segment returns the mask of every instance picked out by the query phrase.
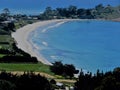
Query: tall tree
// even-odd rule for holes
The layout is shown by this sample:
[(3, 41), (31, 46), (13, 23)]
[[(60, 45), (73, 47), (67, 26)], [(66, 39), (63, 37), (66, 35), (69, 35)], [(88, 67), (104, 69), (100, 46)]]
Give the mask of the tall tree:
[(6, 9), (3, 9), (3, 14), (6, 16), (4, 17), (8, 17), (10, 14), (10, 10), (8, 8), (4, 8)]
[(53, 63), (54, 64), (50, 67), (51, 71), (55, 73), (55, 74), (62, 75), (66, 77), (69, 76), (71, 78), (75, 75), (73, 74), (77, 74), (79, 71), (80, 70), (76, 70), (74, 66), (75, 65), (69, 64), (62, 65), (64, 64), (60, 61), (55, 61), (57, 62)]
[(71, 6), (73, 5), (69, 6), (68, 10), (70, 15), (76, 15), (77, 13), (77, 7), (75, 6)]
[(73, 74), (77, 74), (79, 71), (75, 69), (74, 65), (70, 64), (72, 65), (66, 64), (65, 63), (64, 68), (63, 70), (65, 71), (63, 71), (65, 75), (70, 77), (71, 78), (75, 75)]

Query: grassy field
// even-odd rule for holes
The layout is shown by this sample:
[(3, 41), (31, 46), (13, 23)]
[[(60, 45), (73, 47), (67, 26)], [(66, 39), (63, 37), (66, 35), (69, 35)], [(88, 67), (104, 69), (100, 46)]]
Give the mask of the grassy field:
[(13, 40), (10, 35), (0, 35), (0, 42), (9, 42), (13, 41)]
[(4, 48), (11, 49), (12, 48), (11, 44), (14, 42), (12, 37), (9, 35), (0, 35), (0, 48)]
[(0, 54), (0, 58), (1, 58), (6, 55), (3, 54)]
[(11, 71), (29, 71), (38, 72), (42, 72), (53, 75), (53, 74), (50, 70), (48, 65), (45, 65), (41, 63), (36, 64), (32, 64), (28, 63), (30, 64), (26, 63), (18, 63), (20, 64), (14, 63), (0, 63), (0, 70)]

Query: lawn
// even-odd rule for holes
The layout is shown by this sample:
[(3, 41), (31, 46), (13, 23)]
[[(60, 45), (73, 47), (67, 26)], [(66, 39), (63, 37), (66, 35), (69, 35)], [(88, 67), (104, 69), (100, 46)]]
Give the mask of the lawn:
[(51, 74), (53, 74), (50, 70), (48, 65), (45, 65), (41, 63), (36, 64), (28, 63), (30, 64), (26, 63), (0, 63), (0, 70), (11, 71), (30, 71), (39, 72), (43, 72), (49, 74), (53, 75)]
[(14, 41), (12, 37), (9, 35), (0, 35), (0, 48), (12, 49), (11, 48), (13, 47), (11, 46)]
[(9, 42), (13, 41), (10, 35), (0, 35), (0, 42)]
[(74, 79), (66, 79), (61, 76), (61, 78), (56, 75), (50, 71), (49, 66), (50, 68), (50, 66), (42, 64), (43, 63), (33, 64), (28, 63), (30, 64), (26, 63), (17, 63), (19, 64), (15, 63), (0, 63), (0, 71), (4, 71), (11, 72), (17, 74), (15, 73), (20, 74), (20, 73), (24, 74), (22, 73), (31, 71), (36, 72), (40, 72), (40, 76), (41, 75), (49, 79), (50, 81), (52, 77), (53, 78), (58, 82), (61, 82), (67, 85), (68, 85), (72, 86), (76, 80)]
[(4, 57), (6, 55), (4, 54), (0, 54), (0, 58)]

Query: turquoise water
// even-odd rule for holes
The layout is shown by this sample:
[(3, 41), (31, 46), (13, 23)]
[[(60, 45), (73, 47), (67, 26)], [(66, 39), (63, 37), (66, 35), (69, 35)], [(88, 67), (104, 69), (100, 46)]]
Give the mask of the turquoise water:
[(105, 71), (108, 71), (113, 69), (116, 67), (120, 66), (120, 24), (119, 22), (105, 21), (93, 21), (88, 20), (90, 21), (75, 21), (67, 22), (63, 24), (60, 25), (53, 23), (47, 26), (43, 27), (41, 27), (35, 31), (30, 34), (32, 35), (31, 39), (34, 44), (34, 45), (38, 47), (37, 49), (41, 55), (51, 62), (57, 61), (61, 61), (64, 63), (70, 64), (74, 64), (77, 68), (81, 68), (87, 71), (96, 72), (97, 68), (98, 69)]

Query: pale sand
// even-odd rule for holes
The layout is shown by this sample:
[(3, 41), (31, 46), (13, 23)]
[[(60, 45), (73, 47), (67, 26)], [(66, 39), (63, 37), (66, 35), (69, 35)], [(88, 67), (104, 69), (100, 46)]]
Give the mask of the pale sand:
[(115, 18), (117, 19), (112, 19), (112, 21), (120, 22), (120, 18)]
[(42, 26), (52, 23), (56, 22), (61, 23), (62, 22), (71, 21), (71, 19), (62, 19), (60, 20), (52, 20), (42, 21), (27, 25), (17, 30), (15, 31), (17, 32), (12, 33), (12, 37), (16, 40), (17, 44), (17, 47), (28, 53), (32, 56), (37, 58), (38, 60), (39, 61), (43, 63), (48, 65), (52, 65), (50, 62), (40, 55), (36, 53), (38, 52), (35, 52), (32, 45), (30, 44), (33, 44), (28, 41), (29, 35), (31, 32)]

